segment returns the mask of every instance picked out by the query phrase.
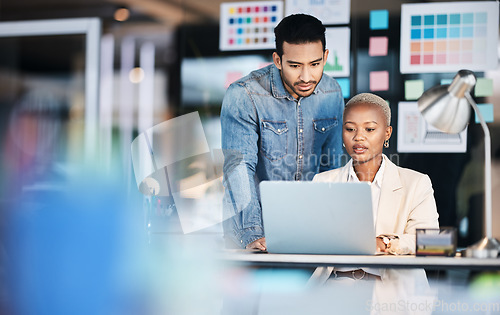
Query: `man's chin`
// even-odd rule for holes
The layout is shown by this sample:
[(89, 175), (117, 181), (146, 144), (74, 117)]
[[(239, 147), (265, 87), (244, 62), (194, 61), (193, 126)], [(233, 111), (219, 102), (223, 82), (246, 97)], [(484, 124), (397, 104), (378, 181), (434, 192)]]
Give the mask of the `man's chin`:
[(312, 90), (304, 91), (295, 91), (298, 96), (301, 97), (307, 97), (313, 94), (314, 90), (315, 89), (310, 89)]

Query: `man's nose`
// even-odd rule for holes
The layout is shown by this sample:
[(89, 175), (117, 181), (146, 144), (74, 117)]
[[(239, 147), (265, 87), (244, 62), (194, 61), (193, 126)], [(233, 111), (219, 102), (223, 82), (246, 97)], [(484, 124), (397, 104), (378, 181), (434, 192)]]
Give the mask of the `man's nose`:
[(302, 70), (300, 76), (300, 80), (304, 82), (308, 82), (311, 81), (312, 77), (311, 76), (311, 72), (309, 68), (310, 67), (304, 66), (306, 67), (302, 67)]

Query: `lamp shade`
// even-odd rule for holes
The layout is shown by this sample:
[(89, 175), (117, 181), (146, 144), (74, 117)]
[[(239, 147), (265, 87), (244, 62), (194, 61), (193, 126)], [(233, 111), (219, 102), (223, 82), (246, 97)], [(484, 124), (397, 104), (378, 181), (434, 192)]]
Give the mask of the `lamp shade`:
[(470, 92), (476, 83), (476, 79), (474, 73), (468, 70), (460, 70), (454, 78), (450, 85), (442, 85), (436, 86), (426, 91), (418, 100), (418, 108), (427, 122), (441, 131), (448, 133), (458, 133), (464, 130), (468, 124), (471, 112), (471, 106), (466, 97), (466, 93)]

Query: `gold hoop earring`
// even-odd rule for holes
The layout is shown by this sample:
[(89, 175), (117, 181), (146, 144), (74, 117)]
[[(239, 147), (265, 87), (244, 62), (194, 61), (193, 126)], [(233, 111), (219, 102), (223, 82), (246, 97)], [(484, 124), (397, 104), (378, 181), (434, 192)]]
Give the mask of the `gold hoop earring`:
[(384, 146), (385, 148), (389, 148), (389, 141), (387, 138), (384, 142)]

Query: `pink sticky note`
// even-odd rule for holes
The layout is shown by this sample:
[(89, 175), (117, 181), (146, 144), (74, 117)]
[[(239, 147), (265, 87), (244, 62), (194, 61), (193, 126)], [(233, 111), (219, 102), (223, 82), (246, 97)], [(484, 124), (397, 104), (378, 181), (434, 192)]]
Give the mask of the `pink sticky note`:
[(373, 91), (387, 91), (389, 88), (389, 75), (388, 71), (374, 71), (370, 72), (370, 90)]
[(369, 56), (386, 56), (388, 52), (388, 37), (384, 36), (380, 36), (382, 37), (370, 37), (369, 42)]

